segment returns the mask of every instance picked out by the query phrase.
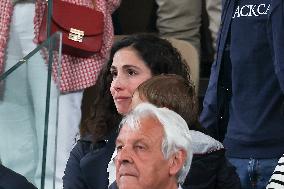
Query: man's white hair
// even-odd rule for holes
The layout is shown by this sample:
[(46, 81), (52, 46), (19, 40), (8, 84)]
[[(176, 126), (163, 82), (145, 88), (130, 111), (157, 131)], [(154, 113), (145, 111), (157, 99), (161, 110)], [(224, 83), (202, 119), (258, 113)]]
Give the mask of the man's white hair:
[(135, 130), (140, 127), (140, 120), (147, 117), (151, 117), (159, 121), (163, 128), (164, 132), (164, 136), (162, 142), (162, 152), (166, 160), (172, 155), (177, 152), (181, 149), (185, 150), (187, 155), (186, 160), (183, 166), (179, 171), (177, 175), (177, 180), (179, 184), (183, 183), (189, 171), (192, 159), (193, 154), (192, 149), (192, 141), (188, 126), (184, 119), (179, 115), (173, 111), (166, 108), (159, 108), (151, 104), (147, 103), (142, 103), (137, 106), (129, 113), (124, 117), (120, 124), (120, 128), (125, 125)]

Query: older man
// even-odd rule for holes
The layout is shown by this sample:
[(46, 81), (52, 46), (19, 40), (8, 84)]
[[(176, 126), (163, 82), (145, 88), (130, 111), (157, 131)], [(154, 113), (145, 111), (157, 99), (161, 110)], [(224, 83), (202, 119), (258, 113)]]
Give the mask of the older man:
[(182, 184), (189, 170), (191, 162), (192, 156), (191, 138), (189, 132), (186, 122), (176, 113), (166, 108), (158, 108), (150, 104), (144, 103), (139, 105), (129, 114), (122, 120), (120, 127), (121, 129), (116, 142), (117, 155), (115, 160), (116, 170), (116, 181), (119, 189), (150, 189), (176, 189), (180, 187), (179, 185)]

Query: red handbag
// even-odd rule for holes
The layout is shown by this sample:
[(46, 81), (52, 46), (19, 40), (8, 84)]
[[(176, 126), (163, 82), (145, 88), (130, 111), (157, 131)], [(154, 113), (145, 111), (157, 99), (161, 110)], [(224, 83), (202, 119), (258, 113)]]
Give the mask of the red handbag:
[[(58, 31), (62, 31), (62, 53), (74, 56), (83, 57), (87, 57), (91, 56), (100, 51), (103, 41), (104, 17), (103, 13), (94, 9), (66, 2), (59, 0), (53, 0), (53, 7), (51, 22), (51, 34), (52, 34)], [(47, 6), (46, 6), (39, 33), (39, 42), (41, 43), (46, 40), (47, 36)]]

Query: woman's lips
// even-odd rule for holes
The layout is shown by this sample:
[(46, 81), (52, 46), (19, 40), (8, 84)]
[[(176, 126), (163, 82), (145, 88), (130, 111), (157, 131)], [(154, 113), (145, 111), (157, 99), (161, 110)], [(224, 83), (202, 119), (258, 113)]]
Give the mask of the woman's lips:
[(131, 97), (117, 97), (116, 96), (115, 101), (120, 102), (131, 99)]

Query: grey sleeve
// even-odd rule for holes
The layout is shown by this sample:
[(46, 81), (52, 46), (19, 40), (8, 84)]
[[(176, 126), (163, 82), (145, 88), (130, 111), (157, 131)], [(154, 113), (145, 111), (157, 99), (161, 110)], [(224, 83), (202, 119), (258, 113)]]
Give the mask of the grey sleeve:
[(202, 0), (155, 0), (158, 6), (157, 13), (157, 21), (156, 25), (159, 32), (162, 37), (173, 37), (179, 39), (185, 40), (193, 44), (200, 52), (200, 30), (201, 22), (202, 4)]
[(216, 51), (216, 42), (219, 29), (221, 18), (222, 0), (206, 0), (206, 8), (209, 20), (209, 30), (210, 30), (213, 41), (213, 46)]

